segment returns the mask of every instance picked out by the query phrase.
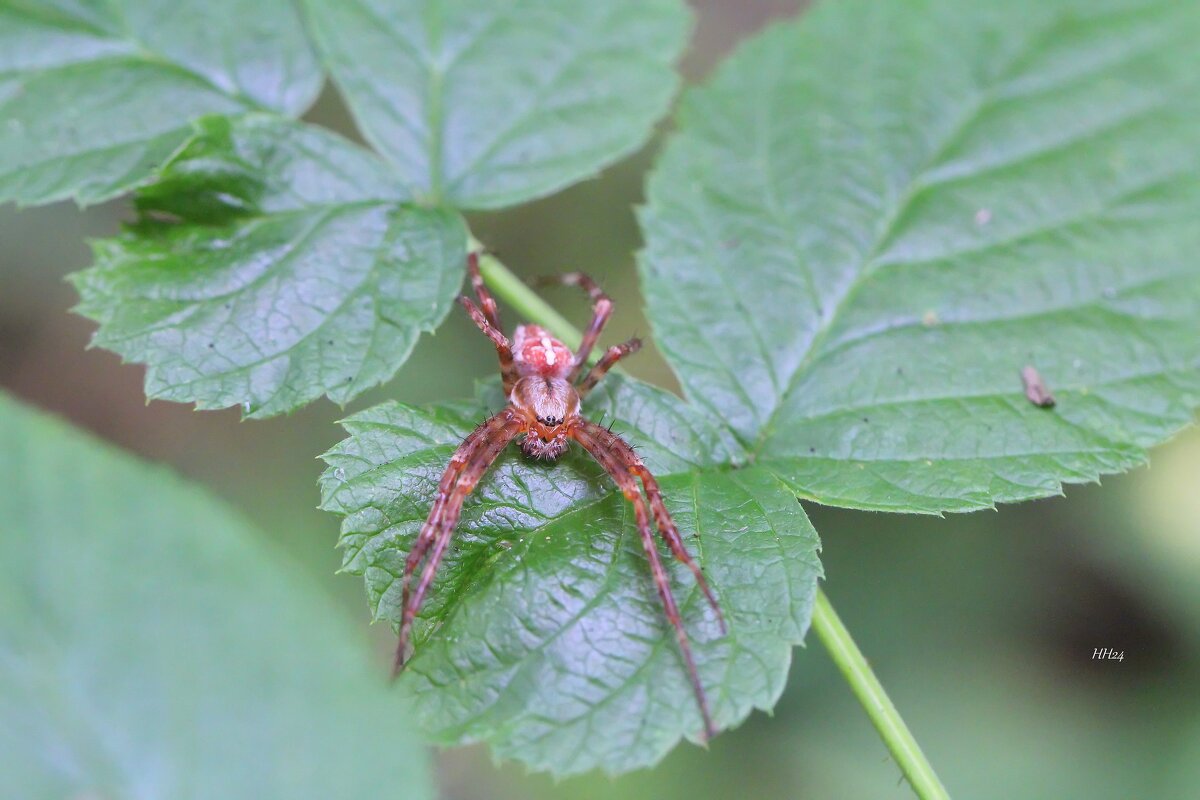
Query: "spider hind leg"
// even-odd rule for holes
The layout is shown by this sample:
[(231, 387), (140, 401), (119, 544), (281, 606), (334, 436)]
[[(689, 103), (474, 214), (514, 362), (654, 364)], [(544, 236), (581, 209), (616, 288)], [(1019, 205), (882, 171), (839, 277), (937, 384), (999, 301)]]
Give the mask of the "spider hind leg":
[(480, 251), (471, 251), (467, 257), (467, 268), (474, 292), (478, 300), (484, 316), (491, 326), (500, 331), (504, 331), (500, 319), (497, 304), (484, 282), (479, 265)]
[(555, 276), (550, 276), (539, 279), (539, 284), (558, 283), (581, 288), (587, 293), (593, 304), (593, 316), (583, 336), (579, 347), (576, 353), (568, 380), (574, 382), (584, 367), (596, 343), (612, 312), (614, 305), (612, 301), (591, 277), (581, 272), (573, 272)]
[(499, 328), (493, 325), (485, 311), (464, 295), (459, 295), (458, 302), (462, 305), (477, 327), (492, 341), (497, 353), (504, 390), (506, 395), (510, 392), (517, 379), (517, 370), (510, 341)]

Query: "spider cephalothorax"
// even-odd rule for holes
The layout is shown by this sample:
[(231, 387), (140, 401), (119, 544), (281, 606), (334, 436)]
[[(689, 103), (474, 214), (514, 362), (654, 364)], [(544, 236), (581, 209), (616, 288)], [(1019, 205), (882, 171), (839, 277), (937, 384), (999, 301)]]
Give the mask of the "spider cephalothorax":
[[(612, 309), (611, 301), (590, 278), (577, 272), (561, 276), (561, 282), (582, 287), (593, 300), (593, 318), (576, 353), (542, 327), (530, 324), (517, 326), (512, 342), (503, 334), (495, 301), (484, 286), (478, 264), (477, 252), (468, 256), (468, 270), (480, 305), (461, 295), (459, 300), (481, 331), (491, 339), (497, 351), (508, 405), (473, 431), (455, 452), (441, 479), (433, 506), (407, 557), (402, 582), (402, 617), (395, 665), (397, 672), (404, 664), (411, 627), (446, 550), (467, 496), (504, 448), (520, 435), (522, 451), (530, 457), (552, 460), (564, 455), (573, 439), (604, 467), (633, 507), (635, 519), (659, 597), (674, 631), (703, 718), (706, 738), (716, 733), (682, 621), (657, 548), (652, 521), (674, 557), (689, 567), (725, 631), (721, 611), (701, 571), (689, 554), (664, 502), (658, 483), (629, 444), (610, 430), (584, 418), (580, 412), (581, 401), (617, 361), (641, 348), (637, 338), (609, 348), (580, 381), (579, 377)], [(420, 563), (427, 559), (414, 591), (409, 584)]]
[(519, 378), (510, 394), (510, 405), (526, 417), (529, 427), (520, 446), (526, 454), (533, 457), (554, 460), (566, 452), (570, 434), (567, 422), (579, 416), (580, 397), (574, 386), (565, 379), (533, 375)]

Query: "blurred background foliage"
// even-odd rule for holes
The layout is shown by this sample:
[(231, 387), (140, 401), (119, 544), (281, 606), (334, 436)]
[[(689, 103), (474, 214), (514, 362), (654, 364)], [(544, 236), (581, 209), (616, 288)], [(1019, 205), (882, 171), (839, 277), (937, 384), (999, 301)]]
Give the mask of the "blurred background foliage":
[[(1200, 431), (1194, 427), (1154, 453), (1154, 465), (1094, 486), (1069, 488), (1065, 497), (942, 520), (808, 508), (823, 541), (828, 593), (954, 796), (977, 798), (1192, 798), (1200, 796), (1200, 452)], [(294, 555), (296, 563), (366, 624), (361, 580), (335, 574), (337, 519), (315, 510), (318, 455), (342, 437), (334, 422), (346, 412), (323, 400), (287, 417), (240, 424), (236, 410), (197, 413), (182, 405), (144, 401), (141, 368), (121, 364), (112, 353), (86, 349), (92, 324), (66, 312), (77, 300), (62, 276), (90, 262), (85, 238), (111, 235), (130, 212), (124, 201), (79, 211), (69, 204), (34, 210), (0, 209), (0, 386), (21, 398), (215, 489)], [(675, 750), (659, 768), (614, 779), (596, 775), (560, 782), (492, 762), (481, 746), (438, 753), (438, 780), (444, 798), (911, 797), (871, 726), (817, 642), (797, 650), (788, 688), (772, 717), (761, 715), (713, 742), (708, 753), (689, 745)], [(658, 143), (594, 179), (534, 204), (469, 219), (475, 234), (524, 277), (579, 268), (597, 277), (617, 301), (611, 337), (648, 332), (632, 262), (640, 241), (632, 211)], [(390, 398), (416, 403), (466, 395), (494, 368), (494, 354), (463, 315), (455, 313), (435, 336), (425, 337), (395, 381), (358, 399), (347, 412)], [(782, 0), (694, 2), (698, 21), (684, 71), (690, 81), (702, 76), (737, 40), (798, 7)], [(354, 136), (352, 124), (336, 96), (327, 91), (307, 118)], [(678, 386), (652, 346), (628, 365), (633, 375), (670, 388)], [(587, 307), (573, 291), (546, 295), (582, 323)], [(374, 627), (380, 672), (387, 668), (392, 632)], [(1124, 650), (1122, 662), (1092, 660), (1094, 648)]]

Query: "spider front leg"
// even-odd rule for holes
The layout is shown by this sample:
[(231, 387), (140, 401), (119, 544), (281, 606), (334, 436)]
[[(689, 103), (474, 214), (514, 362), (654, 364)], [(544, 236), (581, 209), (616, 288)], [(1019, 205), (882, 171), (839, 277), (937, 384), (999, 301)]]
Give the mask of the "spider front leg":
[[(660, 555), (650, 522), (650, 515), (631, 468), (641, 462), (621, 439), (595, 423), (585, 422), (573, 431), (573, 436), (611, 476), (634, 509), (636, 522), (655, 585), (669, 622), (673, 628), (704, 724), (704, 739), (709, 739), (716, 735), (716, 728), (711, 716), (706, 695), (700, 680), (688, 637)], [(715, 606), (715, 601), (702, 582), (705, 593)], [(623, 447), (612, 446), (615, 438)], [(697, 577), (703, 580), (697, 570)]]
[(626, 441), (602, 426), (592, 425), (591, 436), (622, 462), (630, 472), (641, 480), (659, 531), (675, 558), (688, 567), (717, 617), (722, 634), (728, 633), (723, 613), (700, 567), (687, 551), (679, 531), (666, 507), (660, 487), (653, 475)]
[(581, 398), (587, 395), (619, 360), (640, 350), (642, 343), (639, 338), (633, 338), (623, 343), (609, 347), (605, 354), (588, 373), (578, 387), (578, 392)]
[(540, 279), (539, 283), (557, 282), (567, 285), (580, 287), (588, 294), (593, 304), (593, 317), (583, 336), (567, 380), (574, 382), (585, 365), (590, 354), (613, 310), (613, 304), (611, 300), (591, 277), (583, 273), (575, 272)]
[[(412, 625), (439, 566), (461, 513), (463, 503), (483, 475), (511, 440), (524, 429), (524, 425), (510, 409), (506, 409), (482, 424), (466, 438), (453, 455), (439, 483), (438, 492), (430, 513), (407, 556), (402, 580), (401, 623), (393, 670), (393, 678), (403, 667)], [(427, 554), (428, 559), (415, 592), (410, 593), (411, 578)]]
[(493, 420), (487, 420), (466, 437), (453, 454), (441, 477), (431, 510), (406, 558), (402, 579), (402, 595), (401, 599), (402, 619), (400, 635), (400, 645), (397, 650), (392, 673), (394, 679), (403, 665), (404, 653), (407, 640), (408, 629), (403, 616), (403, 610), (409, 606), (411, 577), (431, 546), (439, 529), (438, 524), (442, 518), (443, 511), (461, 475), (477, 451), (480, 439), (488, 429)]
[[(686, 550), (681, 536), (666, 508), (661, 491), (656, 480), (638, 458), (637, 462), (630, 467), (631, 471), (641, 479), (648, 499), (655, 516), (659, 531), (671, 550), (676, 559), (684, 564), (689, 568), (712, 609), (715, 613), (723, 635), (728, 632), (724, 616), (699, 566)], [(628, 448), (627, 444), (611, 433), (624, 446)]]

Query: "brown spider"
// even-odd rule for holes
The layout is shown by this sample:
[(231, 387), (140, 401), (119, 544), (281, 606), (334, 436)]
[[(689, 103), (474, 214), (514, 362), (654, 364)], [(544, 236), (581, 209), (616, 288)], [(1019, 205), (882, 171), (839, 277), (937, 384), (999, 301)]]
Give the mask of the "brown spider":
[[(512, 342), (503, 334), (496, 303), (484, 285), (478, 266), (478, 252), (468, 255), (468, 269), (479, 306), (463, 295), (458, 298), (477, 326), (495, 344), (508, 405), (469, 434), (454, 453), (440, 481), (433, 506), (406, 559), (402, 582), (402, 616), (393, 676), (403, 667), (412, 624), (447, 548), (465, 500), (492, 463), (515, 437), (524, 434), (520, 449), (533, 458), (554, 460), (564, 454), (573, 438), (608, 472), (631, 504), (657, 591), (675, 633), (705, 727), (705, 739), (716, 733), (679, 611), (651, 528), (651, 514), (674, 557), (688, 566), (717, 616), (723, 635), (726, 629), (723, 615), (698, 565), (691, 559), (664, 503), (658, 483), (629, 444), (609, 430), (580, 416), (581, 400), (621, 358), (639, 350), (642, 342), (636, 338), (611, 347), (576, 386), (576, 382), (614, 306), (593, 280), (580, 272), (563, 275), (560, 282), (584, 288), (593, 302), (593, 316), (576, 354), (538, 325), (518, 325)], [(410, 592), (410, 581), (425, 556), (429, 556), (414, 592)], [(645, 500), (638, 488), (639, 478), (645, 491)]]

